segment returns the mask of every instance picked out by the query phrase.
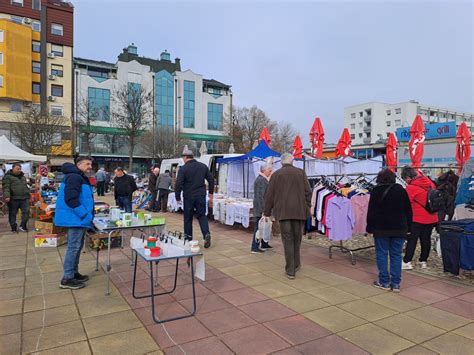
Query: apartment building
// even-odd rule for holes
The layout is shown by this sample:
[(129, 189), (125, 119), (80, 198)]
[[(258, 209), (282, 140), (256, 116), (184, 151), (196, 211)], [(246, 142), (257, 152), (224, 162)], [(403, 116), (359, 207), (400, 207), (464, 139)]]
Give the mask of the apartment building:
[(411, 101), (394, 104), (376, 102), (372, 102), (346, 107), (344, 110), (344, 119), (345, 127), (349, 128), (351, 135), (353, 145), (372, 144), (386, 139), (391, 132), (396, 132), (397, 128), (411, 126), (416, 115), (421, 115), (424, 122), (431, 123), (455, 121), (458, 125), (465, 120), (471, 128), (474, 120), (474, 114), (446, 108), (437, 107), (419, 103), (418, 101), (412, 100)]
[(42, 110), (52, 115), (64, 117), (64, 128), (62, 133), (58, 135), (51, 153), (57, 156), (71, 156), (71, 126), (72, 98), (73, 19), (74, 9), (70, 2), (57, 0), (0, 0), (0, 135), (6, 135), (9, 139), (16, 141), (11, 132), (11, 125), (23, 111), (34, 109)]

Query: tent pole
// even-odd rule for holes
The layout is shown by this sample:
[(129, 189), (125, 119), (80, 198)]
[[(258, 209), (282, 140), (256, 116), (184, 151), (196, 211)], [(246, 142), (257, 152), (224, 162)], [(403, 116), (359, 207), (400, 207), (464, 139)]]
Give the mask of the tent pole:
[(245, 198), (246, 195), (245, 190), (245, 161), (246, 160), (242, 161), (243, 167), (242, 171), (243, 183), (243, 196), (241, 196)]
[(249, 198), (249, 171), (250, 159), (248, 160), (247, 169), (247, 198)]

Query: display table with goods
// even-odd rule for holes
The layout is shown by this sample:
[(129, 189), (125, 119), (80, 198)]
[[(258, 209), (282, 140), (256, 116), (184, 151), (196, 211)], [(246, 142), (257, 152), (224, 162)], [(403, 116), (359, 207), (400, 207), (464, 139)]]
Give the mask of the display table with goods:
[[(187, 238), (183, 238), (169, 234), (162, 234), (157, 237), (148, 238), (146, 242), (139, 240), (134, 243), (136, 245), (132, 249), (135, 253), (132, 294), (135, 299), (151, 298), (151, 311), (154, 322), (159, 324), (194, 316), (196, 308), (195, 276), (204, 280), (204, 265), (203, 253), (200, 252), (198, 241), (193, 241)], [(180, 259), (186, 259), (191, 272), (192, 297), (193, 301), (193, 308), (191, 313), (163, 319), (158, 319), (155, 310), (155, 298), (164, 295), (172, 294), (177, 288), (178, 267)], [(158, 279), (158, 266), (160, 261), (169, 261), (176, 260), (174, 280), (174, 284), (171, 290), (155, 293), (155, 287), (159, 286)], [(145, 294), (137, 295), (136, 284), (138, 256), (149, 265), (150, 292)], [(196, 267), (196, 274), (195, 274), (194, 258), (199, 258)], [(153, 269), (153, 264), (155, 264), (155, 272)]]
[[(111, 260), (110, 256), (111, 252), (111, 241), (114, 234), (120, 234), (123, 241), (123, 231), (131, 231), (133, 236), (133, 231), (139, 231), (144, 239), (145, 233), (151, 229), (155, 235), (163, 232), (165, 225), (165, 218), (151, 218), (151, 215), (142, 212), (126, 213), (116, 208), (110, 208), (110, 212), (108, 216), (104, 217), (96, 217), (93, 221), (94, 228), (96, 233), (107, 234), (107, 266), (106, 270), (107, 276), (107, 286), (106, 295), (110, 295), (110, 282)], [(97, 248), (97, 268), (100, 248)]]

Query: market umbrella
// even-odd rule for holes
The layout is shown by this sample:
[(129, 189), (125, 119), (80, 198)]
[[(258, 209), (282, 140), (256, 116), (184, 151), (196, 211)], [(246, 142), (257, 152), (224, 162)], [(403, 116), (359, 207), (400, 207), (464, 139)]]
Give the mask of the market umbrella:
[(310, 138), (312, 154), (314, 157), (319, 159), (321, 158), (323, 154), (324, 136), (324, 130), (321, 121), (319, 117), (316, 117), (309, 134)]
[(389, 137), (387, 142), (386, 149), (386, 164), (388, 168), (394, 172), (396, 171), (397, 161), (397, 145), (398, 143), (395, 134), (392, 132)]
[(267, 144), (269, 147), (271, 143), (271, 140), (267, 127), (264, 127), (262, 131), (258, 140), (259, 143), (262, 140), (264, 140)]
[(348, 128), (344, 128), (340, 138), (336, 147), (336, 157), (345, 157), (350, 155), (351, 148), (352, 142)]
[(457, 144), (456, 147), (456, 159), (460, 167), (459, 170), (460, 172), (465, 163), (469, 160), (471, 151), (470, 145), (471, 133), (465, 122), (462, 122), (459, 127), (456, 137)]
[(303, 150), (303, 145), (301, 139), (299, 135), (297, 135), (293, 143), (293, 149), (294, 147), (293, 154), (294, 158), (300, 159), (304, 156), (302, 156)]
[(203, 140), (201, 146), (199, 150), (200, 154), (200, 156), (202, 156), (206, 154), (207, 154), (207, 147), (204, 141)]
[(410, 134), (411, 138), (409, 142), (409, 147), (410, 157), (412, 162), (412, 166), (416, 169), (420, 168), (422, 165), (422, 160), (424, 151), (425, 131), (425, 127), (421, 116), (417, 115), (412, 125), (410, 130)]

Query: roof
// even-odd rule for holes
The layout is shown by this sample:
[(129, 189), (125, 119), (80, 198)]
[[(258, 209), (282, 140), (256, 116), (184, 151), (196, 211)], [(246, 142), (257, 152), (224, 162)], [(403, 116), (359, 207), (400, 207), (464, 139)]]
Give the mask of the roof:
[(233, 157), (218, 159), (218, 164), (227, 164), (240, 161), (251, 160), (254, 158), (260, 159), (264, 159), (271, 156), (280, 158), (281, 154), (269, 148), (265, 141), (261, 140), (257, 146), (257, 147), (248, 153), (244, 155), (236, 156), (238, 157)]
[(105, 68), (112, 69), (116, 69), (116, 64), (103, 61), (99, 61), (95, 60), (82, 58), (78, 57), (74, 57), (74, 64), (85, 65), (95, 66)]
[(227, 89), (227, 90), (231, 88), (231, 86), (229, 85), (227, 85), (214, 79), (203, 79), (203, 86), (215, 87), (218, 88)]
[(138, 62), (143, 65), (149, 66), (153, 72), (159, 72), (166, 69), (169, 73), (173, 73), (176, 71), (181, 71), (180, 61), (179, 57), (175, 59), (175, 63), (167, 60), (161, 60), (138, 56), (139, 55), (129, 53), (127, 49), (123, 49), (125, 50), (118, 56), (118, 61), (126, 62), (130, 62), (134, 60)]
[(2, 135), (0, 138), (0, 161), (30, 161), (43, 162), (47, 160), (47, 157), (42, 155), (34, 155), (27, 152), (21, 149), (9, 141), (6, 136)]

